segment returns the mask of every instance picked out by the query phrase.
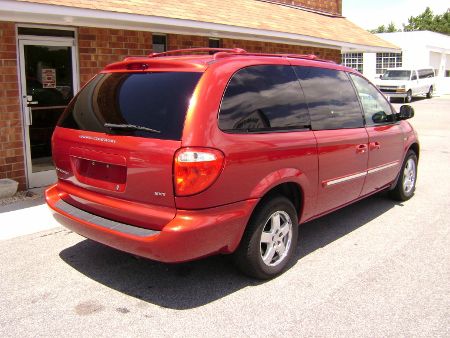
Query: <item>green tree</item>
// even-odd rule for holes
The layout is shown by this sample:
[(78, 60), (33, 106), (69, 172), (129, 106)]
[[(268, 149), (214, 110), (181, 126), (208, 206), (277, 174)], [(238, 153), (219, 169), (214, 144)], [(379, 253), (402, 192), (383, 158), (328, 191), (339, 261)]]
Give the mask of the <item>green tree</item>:
[(386, 32), (386, 28), (385, 25), (381, 25), (379, 26), (375, 29), (370, 30), (368, 31), (374, 34), (377, 33), (384, 33)]
[(379, 33), (395, 32), (399, 31), (396, 27), (394, 23), (392, 22), (390, 22), (388, 26), (382, 25), (379, 26), (375, 29), (369, 30), (369, 32), (374, 33), (372, 34)]
[(407, 25), (403, 24), (403, 31), (412, 31), (425, 30), (437, 32), (445, 34), (450, 35), (450, 8), (444, 14), (438, 15), (434, 15), (430, 8), (427, 7), (424, 12), (415, 17), (411, 16), (408, 20)]
[(396, 27), (394, 23), (392, 22), (387, 26), (386, 31), (387, 32), (395, 32), (399, 31)]
[[(415, 17), (411, 16), (408, 20), (408, 24), (403, 24), (403, 31), (412, 31), (425, 30), (432, 31), (445, 34), (450, 35), (450, 8), (444, 13), (440, 15), (435, 15), (429, 7), (427, 7), (424, 12)], [(394, 23), (392, 21), (388, 26), (382, 25), (375, 29), (369, 30), (369, 32), (374, 33), (379, 33), (396, 32), (401, 30), (396, 28)]]

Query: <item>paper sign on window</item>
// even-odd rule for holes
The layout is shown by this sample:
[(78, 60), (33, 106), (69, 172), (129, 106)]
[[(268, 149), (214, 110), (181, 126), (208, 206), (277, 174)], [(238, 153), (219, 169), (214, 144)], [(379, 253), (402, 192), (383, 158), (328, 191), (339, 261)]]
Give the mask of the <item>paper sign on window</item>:
[(56, 88), (56, 70), (54, 69), (42, 69), (42, 82), (43, 88)]

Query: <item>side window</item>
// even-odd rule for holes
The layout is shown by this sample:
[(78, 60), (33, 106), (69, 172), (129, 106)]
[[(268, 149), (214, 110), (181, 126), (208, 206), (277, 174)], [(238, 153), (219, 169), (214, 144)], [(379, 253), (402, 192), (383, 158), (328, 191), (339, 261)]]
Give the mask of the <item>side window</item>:
[(353, 74), (349, 74), (354, 83), (358, 93), (363, 108), (366, 121), (366, 125), (374, 125), (394, 122), (395, 118), (390, 105), (385, 98), (373, 85), (363, 78), (359, 76)]
[(236, 132), (269, 131), (308, 128), (310, 124), (307, 106), (303, 97), (300, 85), (291, 66), (265, 65), (259, 65), (244, 68), (235, 73), (229, 82), (222, 100), (219, 116), (219, 129), (226, 131)]
[(426, 78), (430, 78), (434, 77), (434, 73), (432, 69), (422, 69), (418, 71), (420, 80), (421, 79)]
[(422, 78), (430, 78), (434, 77), (434, 73), (432, 69), (424, 69), (423, 72), (423, 76), (419, 77)]
[(312, 67), (295, 66), (295, 71), (299, 79), (307, 101), (311, 119), (312, 130), (351, 128), (356, 128), (363, 127), (364, 123), (360, 106), (353, 87), (348, 77), (344, 72), (335, 70)]

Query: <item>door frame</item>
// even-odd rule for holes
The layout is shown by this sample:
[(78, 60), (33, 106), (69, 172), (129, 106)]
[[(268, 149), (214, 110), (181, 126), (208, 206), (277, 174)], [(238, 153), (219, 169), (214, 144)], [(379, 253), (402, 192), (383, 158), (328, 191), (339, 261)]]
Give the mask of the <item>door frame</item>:
[[(20, 102), (22, 117), (23, 136), (24, 146), (25, 168), (27, 188), (32, 188), (46, 186), (56, 181), (56, 170), (50, 170), (34, 173), (32, 172), (31, 151), (29, 134), (30, 116), (30, 111), (26, 103), (26, 86), (25, 69), (24, 65), (25, 61), (24, 48), (25, 45), (59, 46), (71, 47), (72, 65), (72, 75), (74, 96), (79, 90), (79, 74), (78, 59), (77, 38), (76, 33), (74, 38), (68, 37), (35, 36), (25, 35), (19, 36), (17, 33), (18, 66)], [(48, 26), (40, 26), (37, 28), (51, 28)], [(58, 27), (50, 26), (54, 29), (61, 29)]]

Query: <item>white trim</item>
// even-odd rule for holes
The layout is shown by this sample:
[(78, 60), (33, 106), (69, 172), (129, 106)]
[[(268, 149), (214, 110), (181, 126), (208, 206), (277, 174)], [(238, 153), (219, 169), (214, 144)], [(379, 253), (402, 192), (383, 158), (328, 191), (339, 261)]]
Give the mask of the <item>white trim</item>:
[(331, 180), (327, 181), (323, 181), (322, 185), (323, 184), (326, 187), (345, 182), (371, 174), (393, 167), (397, 166), (399, 163), (399, 161), (395, 161), (390, 163), (366, 170), (366, 171), (350, 175), (336, 179)]
[[(72, 31), (76, 34), (77, 30), (75, 27), (70, 26), (50, 25), (41, 24), (23, 23), (19, 23), (21, 24), (16, 24), (16, 27), (31, 28), (51, 29), (59, 30)], [(1, 13), (1, 9), (0, 11)]]
[(0, 20), (22, 22), (80, 26), (114, 28), (148, 31), (154, 31), (179, 34), (191, 34), (203, 36), (216, 36), (213, 32), (217, 32), (217, 37), (222, 38), (230, 38), (281, 43), (337, 49), (345, 48), (352, 50), (358, 49), (368, 52), (394, 52), (399, 50), (394, 48), (378, 47), (339, 41), (305, 35), (258, 29), (181, 19), (177, 19), (147, 15), (112, 12), (108, 11), (60, 6), (7, 0), (3, 0), (0, 12)]
[(397, 166), (399, 163), (399, 161), (395, 161), (395, 162), (390, 163), (380, 166), (370, 169), (366, 172), (369, 174), (375, 173), (380, 171), (383, 170), (393, 167)]
[(332, 180), (325, 182), (324, 183), (325, 186), (329, 186), (334, 185), (340, 183), (346, 182), (357, 178), (363, 177), (367, 175), (367, 172), (365, 171), (363, 172), (362, 172), (347, 176), (337, 179)]
[[(26, 83), (23, 65), (25, 59), (24, 54), (24, 45), (39, 45), (66, 46), (71, 48), (73, 81), (72, 83), (74, 95), (79, 91), (79, 72), (77, 34), (76, 29), (72, 28), (68, 29), (75, 31), (75, 37), (54, 37), (40, 36), (18, 35), (18, 27), (29, 27), (32, 25), (27, 25), (17, 24), (15, 28), (16, 32), (16, 46), (18, 58), (17, 69), (21, 106), (22, 125), (24, 145), (24, 159), (27, 187), (31, 188), (50, 184), (56, 180), (56, 174), (55, 170), (51, 170), (32, 173), (32, 167), (29, 132), (30, 119), (28, 109), (23, 98), (26, 93), (25, 87)], [(33, 25), (37, 28), (44, 28), (57, 29), (54, 26)]]

